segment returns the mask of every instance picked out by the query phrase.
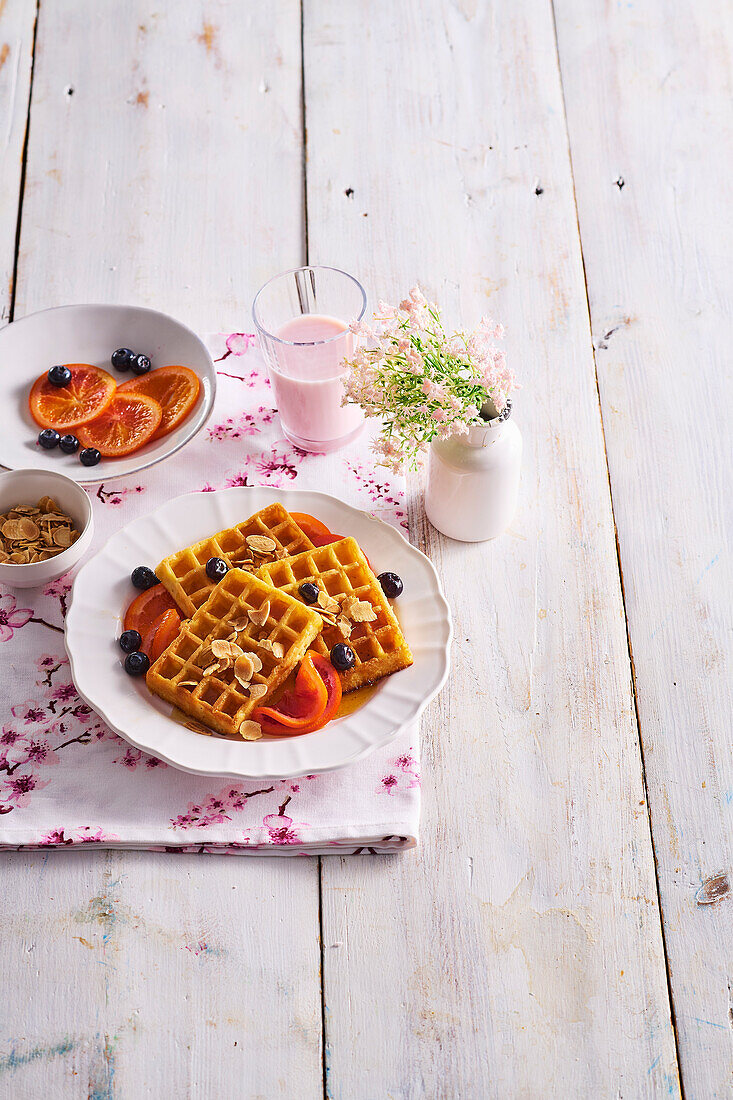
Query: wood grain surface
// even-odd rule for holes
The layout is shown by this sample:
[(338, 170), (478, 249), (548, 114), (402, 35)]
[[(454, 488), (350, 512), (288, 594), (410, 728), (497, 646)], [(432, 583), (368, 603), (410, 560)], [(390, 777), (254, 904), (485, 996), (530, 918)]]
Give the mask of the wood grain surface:
[(601, 398), (625, 592), (681, 1064), (687, 1097), (729, 1097), (733, 1090), (731, 987), (733, 944), (729, 893), (733, 879), (733, 692), (733, 494), (731, 490), (733, 385), (729, 349), (732, 315), (730, 291), (733, 9), (726, 5), (682, 4), (673, 20), (663, 3), (613, 7), (556, 0), (558, 31)]
[(414, 538), (440, 570), (457, 621), (453, 677), (425, 720), (422, 848), (402, 857), (277, 860), (113, 852), (3, 853), (0, 901), (0, 1095), (16, 1098), (329, 1098), (333, 1100), (639, 1097), (723, 1098), (731, 1096), (731, 601), (730, 292), (731, 9), (711, 2), (607, 4), (599, 0), (354, 0), (127, 0), (0, 0), (0, 317), (69, 302), (101, 300), (155, 305), (203, 331), (248, 325), (252, 294), (266, 277), (308, 259), (351, 269), (375, 297), (396, 297), (418, 279), (457, 325), (491, 313), (508, 326), (508, 351), (523, 384), (514, 409), (526, 443), (520, 509), (509, 532), (494, 543), (466, 546), (441, 538), (425, 521), (416, 479), (409, 504)]

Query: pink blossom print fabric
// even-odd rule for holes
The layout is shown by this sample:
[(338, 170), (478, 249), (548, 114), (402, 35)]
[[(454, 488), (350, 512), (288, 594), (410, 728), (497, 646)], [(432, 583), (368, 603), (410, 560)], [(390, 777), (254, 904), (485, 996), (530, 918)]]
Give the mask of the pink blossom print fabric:
[[(38, 589), (0, 590), (0, 673), (4, 687), (0, 708), (0, 846), (7, 848), (63, 848), (78, 845), (187, 852), (261, 853), (281, 855), (383, 853), (417, 845), (420, 804), (419, 743), (416, 727), (368, 758), (338, 772), (289, 780), (255, 783), (191, 776), (133, 748), (110, 730), (76, 693), (65, 652), (63, 626), (73, 574)], [(403, 481), (375, 464), (366, 437), (333, 456), (309, 455), (284, 439), (263, 362), (253, 336), (242, 332), (208, 338), (218, 373), (217, 401), (209, 423), (180, 455), (124, 480), (115, 479), (111, 462), (109, 480), (88, 488), (95, 514), (95, 547), (131, 520), (184, 493), (244, 485), (292, 486), (326, 491), (395, 525), (406, 527)]]

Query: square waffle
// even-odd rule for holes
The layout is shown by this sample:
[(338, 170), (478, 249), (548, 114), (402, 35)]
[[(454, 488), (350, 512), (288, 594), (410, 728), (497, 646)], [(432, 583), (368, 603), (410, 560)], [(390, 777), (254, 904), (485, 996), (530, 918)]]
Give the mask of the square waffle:
[[(206, 564), (210, 557), (223, 558), (230, 568), (243, 567), (254, 573), (268, 557), (253, 554), (246, 540), (249, 535), (266, 535), (276, 543), (275, 554), (295, 555), (314, 546), (280, 503), (273, 503), (239, 524), (200, 541), (165, 558), (156, 569), (156, 574), (185, 616), (189, 617), (207, 601), (216, 583), (206, 575)], [(246, 564), (246, 559), (254, 559), (254, 565)]]
[(350, 636), (345, 637), (337, 625), (325, 618), (322, 633), (315, 639), (312, 648), (327, 657), (335, 643), (346, 642), (353, 650), (357, 659), (354, 668), (340, 673), (343, 691), (350, 692), (366, 684), (374, 683), (389, 674), (413, 664), (412, 654), (402, 633), (397, 619), (355, 538), (348, 537), (337, 542), (310, 550), (288, 559), (265, 563), (259, 570), (259, 576), (285, 593), (300, 599), (298, 589), (305, 582), (312, 582), (322, 591), (339, 601), (352, 597), (369, 603), (377, 616), (373, 621), (353, 622)]
[[(179, 635), (148, 670), (146, 680), (149, 690), (206, 726), (223, 734), (236, 735), (241, 724), (286, 678), (293, 667), (303, 656), (320, 631), (322, 621), (319, 615), (286, 593), (271, 586), (247, 571), (235, 568), (229, 571), (214, 589), (206, 603), (196, 611), (190, 620), (183, 622)], [(252, 676), (251, 683), (265, 686), (266, 692), (253, 699), (237, 679), (232, 667), (204, 676), (204, 671), (217, 661), (211, 652), (211, 642), (231, 639), (237, 625), (236, 644), (246, 653), (257, 654), (263, 667)], [(263, 625), (257, 625), (249, 619), (248, 612), (261, 610), (269, 602), (269, 614)], [(279, 660), (261, 641), (282, 644), (284, 655)]]

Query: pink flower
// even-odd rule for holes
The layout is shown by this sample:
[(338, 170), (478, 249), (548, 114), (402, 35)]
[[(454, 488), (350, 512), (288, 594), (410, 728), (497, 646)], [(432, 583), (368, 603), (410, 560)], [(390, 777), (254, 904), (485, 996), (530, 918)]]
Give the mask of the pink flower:
[(12, 639), (14, 630), (22, 628), (31, 618), (34, 610), (26, 608), (17, 608), (15, 599), (10, 593), (0, 597), (0, 642), (6, 642)]
[(25, 739), (18, 739), (15, 743), (5, 746), (0, 754), (0, 760), (2, 763), (3, 767), (14, 767), (26, 763), (28, 759), (28, 745)]
[(24, 740), (24, 736), (18, 733), (14, 730), (3, 726), (0, 736), (0, 745), (13, 745), (19, 740)]
[(46, 672), (55, 667), (69, 663), (68, 658), (55, 655), (43, 654), (35, 660), (35, 664), (39, 671)]
[(438, 408), (433, 411), (431, 415), (433, 420), (437, 422), (441, 423), (447, 420), (447, 414), (445, 410), (441, 408)]
[(278, 845), (295, 844), (302, 843), (301, 839), (298, 835), (296, 829), (292, 828), (293, 824), (293, 819), (285, 815), (274, 814), (263, 817), (263, 824), (266, 828), (269, 834), (268, 838), (269, 842)]
[(124, 756), (120, 759), (115, 759), (113, 763), (121, 763), (129, 769), (134, 770), (143, 757), (143, 753), (139, 750), (131, 748), (128, 748)]
[(241, 356), (247, 353), (249, 349), (256, 341), (256, 335), (249, 333), (231, 333), (226, 340), (226, 347), (230, 353), (237, 356)]
[(51, 597), (63, 598), (71, 591), (71, 582), (66, 579), (66, 575), (64, 575), (45, 586), (43, 590), (44, 594)]
[(41, 837), (38, 845), (49, 846), (70, 845), (74, 843), (72, 838), (66, 838), (63, 829), (54, 829)]
[(23, 720), (24, 724), (29, 725), (42, 723), (47, 720), (45, 712), (35, 701), (29, 699), (22, 703), (11, 706), (11, 713), (15, 718)]
[(60, 702), (67, 702), (78, 697), (75, 687), (72, 682), (58, 686), (53, 692), (51, 698)]
[(33, 791), (40, 789), (48, 785), (48, 781), (40, 782), (33, 773), (25, 773), (9, 777), (3, 784), (3, 792), (8, 801), (19, 807), (26, 805), (30, 799)]
[(382, 789), (389, 794), (393, 794), (398, 782), (397, 778), (393, 775), (390, 774), (383, 777), (381, 781)]
[(27, 761), (35, 765), (54, 765), (59, 762), (59, 758), (49, 742), (45, 740), (31, 740), (26, 750), (27, 756)]
[(78, 841), (84, 843), (110, 841), (115, 841), (119, 839), (118, 835), (111, 833), (105, 833), (100, 826), (93, 832), (91, 826), (86, 825), (78, 827)]

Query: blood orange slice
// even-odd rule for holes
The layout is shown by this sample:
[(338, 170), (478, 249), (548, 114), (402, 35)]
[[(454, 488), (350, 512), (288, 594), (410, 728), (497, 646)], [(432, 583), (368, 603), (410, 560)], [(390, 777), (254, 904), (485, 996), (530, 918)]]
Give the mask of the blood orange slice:
[(176, 610), (176, 606), (172, 598), (162, 584), (157, 584), (146, 590), (135, 597), (126, 610), (123, 623), (124, 630), (137, 630), (144, 639), (148, 634), (152, 638), (163, 616), (170, 610)]
[(125, 393), (131, 392), (144, 394), (154, 399), (161, 405), (163, 412), (161, 422), (153, 437), (156, 439), (168, 434), (185, 419), (193, 407), (198, 397), (200, 389), (200, 381), (197, 375), (187, 367), (176, 365), (160, 367), (146, 375), (129, 380), (121, 385), (118, 392)]
[(77, 434), (82, 446), (97, 448), (101, 455), (107, 457), (117, 457), (127, 455), (137, 450), (151, 439), (161, 422), (162, 410), (157, 401), (143, 394), (128, 393), (124, 394), (118, 391), (103, 412), (93, 420), (79, 427)]
[(66, 365), (71, 372), (71, 379), (68, 385), (61, 387), (53, 386), (48, 380), (48, 375), (44, 374), (35, 381), (29, 396), (29, 410), (36, 423), (42, 427), (66, 432), (88, 422), (100, 414), (110, 403), (115, 393), (116, 385), (114, 378), (106, 371), (93, 365), (77, 363)]

